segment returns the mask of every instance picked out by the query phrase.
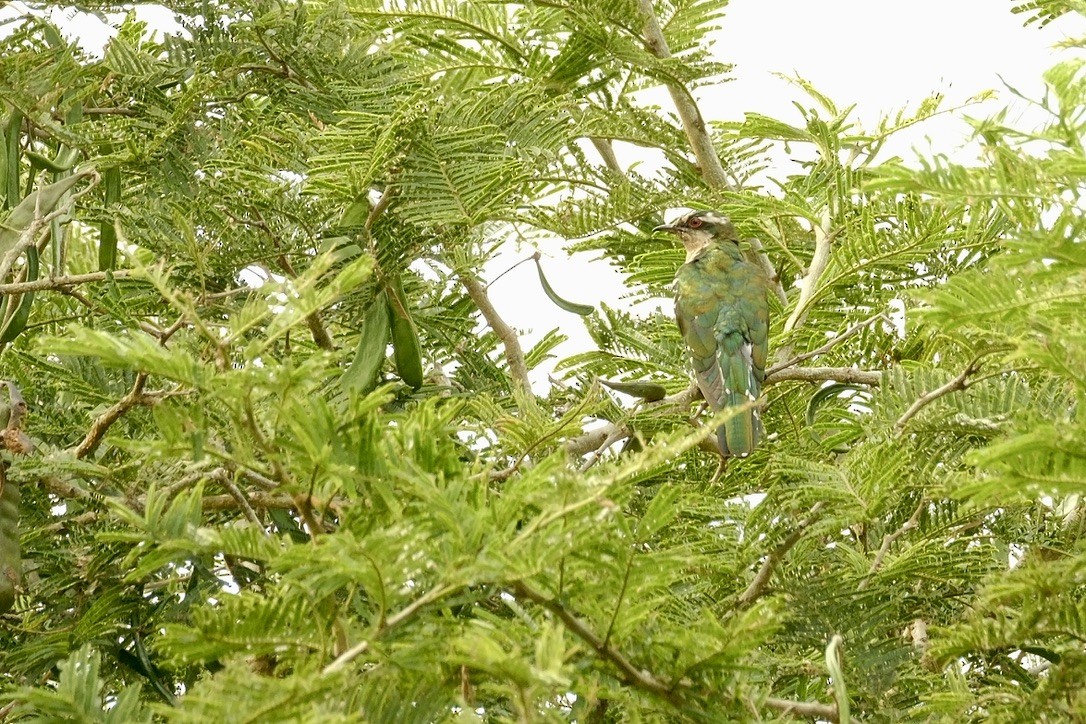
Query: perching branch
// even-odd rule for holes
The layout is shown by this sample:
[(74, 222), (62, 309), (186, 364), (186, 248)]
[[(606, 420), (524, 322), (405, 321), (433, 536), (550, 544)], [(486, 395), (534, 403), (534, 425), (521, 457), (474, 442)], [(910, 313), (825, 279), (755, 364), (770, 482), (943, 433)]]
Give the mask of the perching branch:
[[(821, 382), (830, 380), (849, 384), (859, 384), (871, 386), (880, 386), (883, 372), (876, 370), (862, 370), (849, 367), (794, 367), (780, 370), (778, 364), (776, 371), (766, 377), (763, 384), (767, 386), (787, 381)], [(628, 436), (633, 433), (623, 424), (612, 422), (568, 440), (565, 445), (567, 453), (573, 457), (579, 457), (600, 448), (611, 436), (618, 434)], [(695, 384), (680, 392), (653, 403), (644, 403), (641, 409), (680, 407), (687, 406), (699, 397), (701, 393)]]
[(616, 649), (597, 634), (558, 601), (550, 598), (521, 581), (514, 581), (511, 586), (515, 595), (532, 601), (542, 606), (558, 618), (566, 628), (591, 647), (604, 659), (609, 662), (619, 670), (619, 677), (625, 684), (660, 697), (676, 706), (678, 702), (672, 686), (662, 681), (646, 670), (640, 669)]
[(864, 590), (870, 582), (873, 576), (881, 567), (890, 548), (895, 541), (905, 534), (918, 526), (920, 516), (927, 505), (927, 500), (922, 499), (909, 519), (898, 529), (885, 535), (879, 550), (876, 555), (866, 576), (857, 586), (857, 590)]
[(747, 588), (737, 599), (737, 606), (747, 607), (763, 595), (776, 568), (786, 554), (801, 538), (806, 529), (814, 522), (818, 513), (825, 505), (821, 502), (817, 502), (811, 509), (807, 517), (799, 522), (786, 539), (767, 555), (756, 575)]
[(847, 367), (794, 367), (787, 369), (783, 369), (766, 376), (763, 385), (768, 386), (786, 381), (808, 381), (812, 382), (833, 381), (851, 384), (860, 384), (872, 386), (880, 386), (883, 373), (878, 370), (864, 370)]
[(469, 272), (459, 273), (459, 278), (473, 301), (480, 310), (487, 323), (502, 342), (505, 358), (515, 387), (527, 395), (532, 395), (524, 353), (515, 330), (504, 321), (491, 302), (486, 290), (477, 278)]
[(975, 356), (961, 373), (943, 385), (924, 394), (912, 403), (908, 409), (901, 415), (895, 423), (895, 436), (900, 437), (909, 421), (914, 417), (927, 405), (944, 396), (957, 391), (963, 391), (979, 380), (970, 380), (969, 378), (980, 370), (980, 360), (989, 355), (1006, 350), (1005, 346), (994, 349), (985, 351)]

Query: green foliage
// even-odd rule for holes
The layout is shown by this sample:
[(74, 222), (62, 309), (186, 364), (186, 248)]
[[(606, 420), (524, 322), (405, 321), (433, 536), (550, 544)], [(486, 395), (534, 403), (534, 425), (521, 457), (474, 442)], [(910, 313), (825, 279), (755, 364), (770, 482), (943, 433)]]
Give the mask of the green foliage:
[[(654, 3), (671, 58), (644, 41), (642, 3), (624, 0), (531, 3), (362, 0), (290, 3), (171, 3), (184, 33), (159, 35), (111, 3), (91, 3), (118, 31), (98, 56), (63, 38), (44, 3), (6, 26), (0, 63), (0, 245), (12, 253), (0, 283), (40, 280), (34, 290), (7, 287), (0, 373), (26, 396), (34, 455), (6, 457), (0, 512), (0, 569), (21, 555), (22, 576), (11, 611), (0, 615), (0, 709), (15, 721), (732, 721), (790, 716), (873, 720), (1071, 720), (1086, 716), (1083, 606), (1086, 353), (1082, 188), (1086, 173), (1086, 66), (1066, 60), (1047, 73), (1042, 128), (1015, 129), (1005, 112), (973, 122), (979, 161), (884, 159), (888, 138), (945, 110), (935, 96), (867, 128), (804, 80), (794, 78), (799, 116), (784, 120), (753, 114), (708, 128), (732, 185), (705, 182), (685, 131), (671, 116), (639, 104), (637, 92), (666, 82), (687, 93), (728, 73), (706, 50), (727, 3), (711, 0)], [(775, 274), (762, 446), (720, 470), (701, 444), (731, 412), (694, 421), (685, 350), (671, 316), (660, 311), (683, 251), (650, 236), (664, 209), (681, 205), (721, 208)], [(587, 308), (554, 267), (541, 280), (562, 322), (586, 325), (593, 347), (557, 360), (561, 326), (526, 351), (465, 286), (513, 238), (596, 253), (623, 273), (636, 306)], [(666, 168), (653, 174), (615, 163), (615, 140), (660, 153)], [(763, 180), (770, 151), (783, 146), (805, 161), (777, 181)], [(1082, 9), (1074, 2), (1032, 2), (1015, 8), (1043, 21)]]

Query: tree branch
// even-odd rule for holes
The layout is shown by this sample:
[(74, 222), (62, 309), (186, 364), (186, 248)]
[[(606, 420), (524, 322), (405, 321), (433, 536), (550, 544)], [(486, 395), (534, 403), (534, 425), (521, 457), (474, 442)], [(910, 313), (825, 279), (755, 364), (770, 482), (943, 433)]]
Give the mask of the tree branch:
[(522, 581), (514, 581), (511, 586), (515, 595), (533, 601), (549, 611), (559, 619), (566, 628), (591, 647), (604, 659), (609, 662), (620, 671), (619, 677), (625, 684), (660, 697), (677, 706), (678, 700), (673, 691), (673, 687), (657, 678), (649, 672), (638, 668), (621, 653), (598, 635), (559, 602), (530, 587)]
[(776, 567), (787, 553), (801, 538), (804, 532), (814, 521), (817, 515), (824, 505), (822, 502), (817, 502), (811, 509), (807, 518), (799, 522), (795, 528), (782, 543), (767, 555), (756, 575), (747, 588), (737, 599), (737, 606), (747, 607), (763, 595), (774, 572)]
[(795, 380), (815, 382), (831, 380), (844, 383), (877, 386), (881, 384), (883, 372), (878, 370), (864, 370), (847, 367), (795, 367), (787, 369), (781, 369), (766, 377), (763, 384), (768, 386), (782, 382)]
[(813, 702), (804, 702), (787, 700), (773, 697), (768, 697), (763, 701), (766, 706), (783, 714), (789, 714), (798, 716), (822, 719), (834, 722), (839, 720), (836, 706)]
[[(730, 181), (710, 138), (704, 119), (696, 103), (684, 86), (667, 82), (666, 86), (682, 122), (686, 134), (698, 163), (702, 176), (711, 187), (730, 190), (735, 186)], [(639, 0), (639, 9), (643, 19), (643, 37), (645, 45), (649, 52), (657, 58), (665, 60), (672, 57), (666, 40), (655, 14), (652, 0)]]
[(831, 244), (836, 233), (830, 230), (832, 219), (829, 204), (827, 203), (819, 223), (814, 225), (815, 249), (808, 271), (800, 285), (800, 295), (796, 305), (783, 327), (783, 332), (789, 332), (802, 325), (806, 318), (809, 306), (817, 289), (819, 281), (829, 262)]
[[(773, 373), (766, 376), (763, 385), (768, 386), (787, 381), (805, 381), (810, 382), (835, 381), (850, 384), (859, 384), (871, 386), (880, 386), (883, 373), (877, 370), (862, 370), (849, 367), (795, 367), (781, 370), (779, 364)], [(608, 439), (615, 435), (628, 436), (633, 432), (624, 424), (611, 422), (600, 427), (567, 440), (565, 446), (567, 453), (573, 457), (579, 457), (600, 448)], [(694, 384), (681, 392), (667, 397), (660, 401), (644, 404), (641, 409), (677, 407), (687, 406), (701, 395), (700, 391)]]
[(96, 450), (107, 431), (114, 424), (130, 409), (139, 405), (150, 404), (161, 399), (161, 395), (150, 396), (144, 393), (144, 387), (148, 377), (147, 373), (139, 372), (131, 390), (120, 400), (95, 419), (83, 440), (74, 450), (74, 456), (78, 459), (82, 459)]
[(131, 270), (119, 270), (110, 272), (95, 272), (77, 275), (44, 278), (33, 281), (0, 284), (0, 295), (6, 295), (47, 290), (60, 290), (83, 284), (106, 281), (112, 278), (127, 278), (131, 276)]
[(912, 403), (908, 409), (901, 415), (895, 423), (895, 437), (901, 437), (908, 422), (920, 412), (927, 405), (942, 397), (957, 391), (963, 391), (976, 382), (967, 379), (980, 370), (980, 360), (987, 356), (1005, 350), (1005, 346), (985, 351), (975, 356), (961, 373), (943, 385), (924, 394)]
[(486, 290), (477, 278), (469, 272), (459, 273), (459, 278), (473, 301), (480, 310), (487, 323), (495, 333), (503, 345), (505, 357), (514, 386), (526, 395), (532, 395), (524, 353), (515, 330), (504, 321), (491, 302)]
[[(629, 436), (631, 432), (626, 425), (615, 423), (609, 423), (597, 429), (567, 440), (565, 446), (567, 453), (573, 457), (579, 457), (597, 449), (612, 435), (619, 434)], [(642, 409), (674, 407), (687, 406), (702, 394), (696, 385), (692, 384), (682, 391), (658, 401), (643, 403)]]
[(901, 527), (894, 531), (885, 535), (879, 550), (876, 555), (866, 576), (857, 586), (857, 590), (864, 590), (869, 584), (874, 574), (880, 569), (889, 550), (893, 543), (903, 535), (918, 526), (920, 516), (928, 503), (923, 497), (912, 515)]
[(359, 656), (366, 652), (373, 641), (394, 627), (413, 616), (421, 608), (441, 598), (457, 588), (446, 584), (433, 589), (418, 598), (393, 615), (383, 619), (372, 635), (341, 654), (322, 670), (321, 675), (328, 676), (341, 670)]
[(776, 365), (767, 370), (767, 377), (785, 369), (793, 367), (799, 363), (826, 353), (838, 345), (856, 334), (878, 319), (884, 319), (885, 315), (880, 312), (850, 327), (846, 331), (836, 336), (817, 349), (798, 355), (787, 361)]

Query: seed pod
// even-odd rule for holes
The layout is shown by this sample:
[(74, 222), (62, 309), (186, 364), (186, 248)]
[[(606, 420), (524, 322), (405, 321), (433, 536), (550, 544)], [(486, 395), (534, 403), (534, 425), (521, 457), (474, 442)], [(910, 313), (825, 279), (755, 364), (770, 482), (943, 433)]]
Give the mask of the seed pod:
[(396, 276), (386, 282), (391, 334), (394, 351), (394, 361), (399, 375), (404, 382), (415, 390), (422, 386), (423, 374), (420, 343), (415, 325), (408, 308), (400, 277)]
[(601, 378), (599, 382), (608, 388), (651, 402), (662, 400), (666, 395), (666, 389), (657, 383), (640, 381), (627, 382), (611, 381)]
[(20, 582), (21, 574), (21, 565), (18, 526), (18, 509), (20, 497), (17, 486), (0, 473), (0, 614), (10, 610), (14, 603), (16, 590)]
[(537, 251), (532, 258), (536, 265), (539, 279), (544, 291), (553, 303), (561, 309), (568, 312), (583, 316), (590, 314), (595, 310), (593, 305), (572, 302), (567, 300), (558, 295), (545, 276), (540, 261), (540, 255)]
[(65, 194), (81, 181), (94, 174), (94, 170), (84, 169), (54, 183), (44, 186), (23, 198), (21, 202), (10, 211), (6, 219), (0, 220), (0, 258), (17, 245), (24, 232), (31, 226), (37, 213), (46, 214), (51, 212)]
[(385, 360), (390, 328), (389, 319), (389, 308), (386, 292), (381, 292), (373, 301), (367, 311), (361, 327), (357, 349), (352, 363), (340, 380), (344, 387), (357, 389), (364, 393), (373, 389), (382, 364)]
[[(14, 340), (26, 327), (34, 297), (34, 292), (26, 292), (21, 294), (11, 295), (10, 300), (6, 296), (0, 308), (0, 344), (5, 344)], [(28, 266), (25, 281), (36, 281), (39, 273), (39, 255), (36, 247), (30, 246), (26, 251)], [(7, 316), (8, 308), (13, 308), (11, 315)]]

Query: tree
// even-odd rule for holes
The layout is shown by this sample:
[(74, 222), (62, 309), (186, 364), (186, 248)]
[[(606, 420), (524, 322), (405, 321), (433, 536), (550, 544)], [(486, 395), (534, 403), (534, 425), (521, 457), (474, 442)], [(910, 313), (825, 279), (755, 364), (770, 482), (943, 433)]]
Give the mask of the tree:
[[(100, 15), (118, 31), (96, 58), (45, 20), (53, 4), (36, 5), (9, 27), (2, 58), (4, 212), (0, 375), (9, 382), (0, 554), (14, 606), (0, 618), (0, 707), (12, 719), (415, 721), (710, 721), (799, 717), (1069, 719), (1086, 712), (1083, 516), (1086, 262), (1082, 246), (1086, 73), (1068, 60), (1046, 74), (1048, 125), (1033, 133), (1012, 128), (1002, 116), (974, 123), (982, 154), (973, 166), (928, 157), (911, 164), (879, 155), (888, 137), (943, 110), (934, 98), (868, 129), (800, 79), (802, 125), (750, 114), (741, 122), (706, 125), (692, 92), (729, 72), (706, 55), (704, 37), (723, 12), (721, 1), (482, 2), (175, 3), (181, 33), (154, 37), (135, 16)], [(718, 461), (699, 447), (716, 420), (689, 421), (697, 403), (673, 320), (607, 308), (590, 312), (547, 289), (563, 309), (582, 314), (598, 348), (560, 361), (549, 390), (532, 376), (562, 338), (557, 329), (528, 351), (489, 299), (481, 266), (514, 237), (602, 252), (641, 298), (665, 297), (682, 251), (648, 237), (664, 208), (691, 204), (725, 208), (776, 280), (764, 445), (713, 480)], [(757, 181), (768, 149), (783, 143), (809, 155), (802, 171), (772, 185)], [(620, 163), (618, 139), (663, 153), (667, 174), (644, 177)], [(676, 113), (638, 104), (638, 91), (665, 84)], [(1041, 20), (1072, 11), (1073, 3), (1043, 2), (1017, 8)]]

